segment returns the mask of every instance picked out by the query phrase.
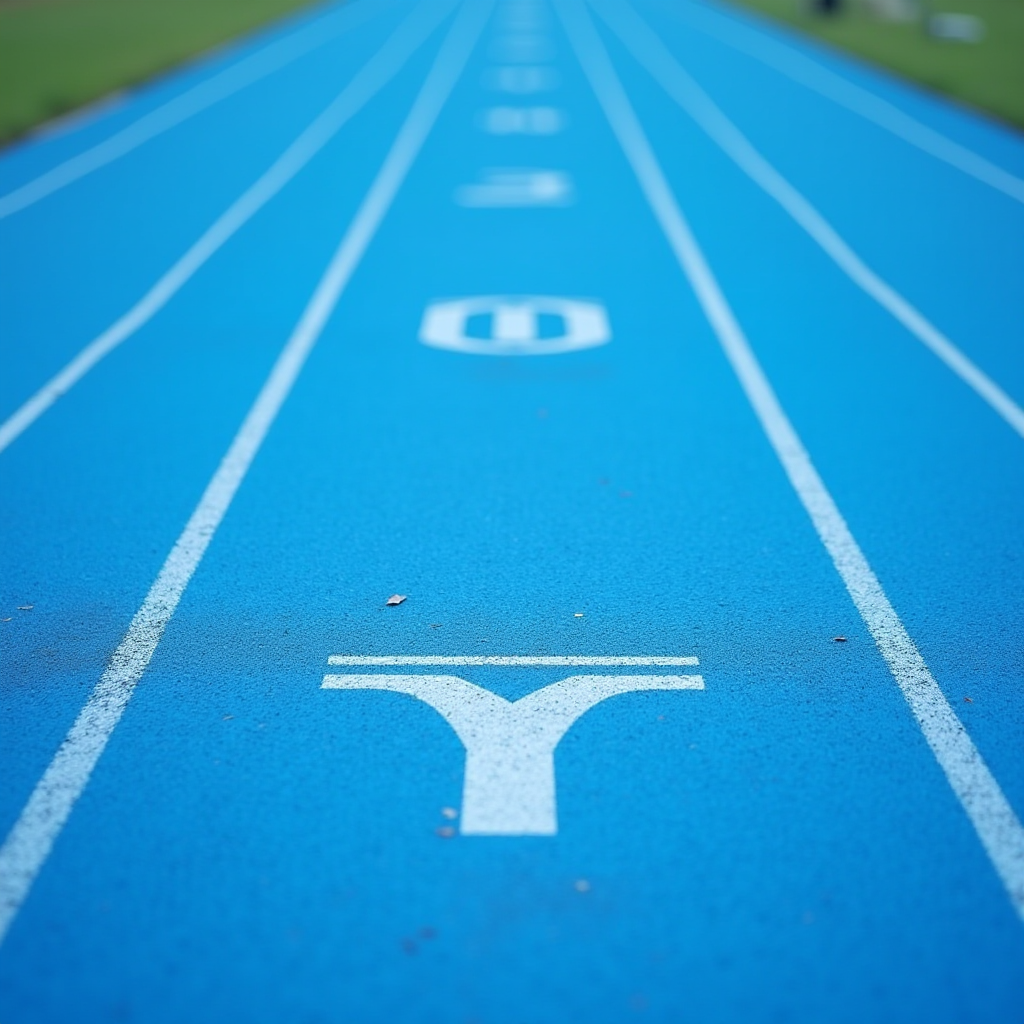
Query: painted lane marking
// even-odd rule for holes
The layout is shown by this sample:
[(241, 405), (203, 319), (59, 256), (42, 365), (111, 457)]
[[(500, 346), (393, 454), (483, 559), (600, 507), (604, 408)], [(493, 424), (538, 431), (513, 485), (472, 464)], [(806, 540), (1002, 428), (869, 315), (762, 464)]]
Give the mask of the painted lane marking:
[(407, 666), (479, 666), (524, 667), (672, 667), (696, 666), (700, 663), (696, 656), (416, 656), (330, 655), (327, 664), (334, 666), (368, 667)]
[(232, 443), (98, 683), (30, 797), (0, 850), (0, 942), (5, 936), (134, 692), (187, 586), (335, 306), (385, 216), (464, 67), (490, 13), (493, 0), (465, 0), (375, 178), (302, 315)]
[(566, 118), (564, 112), (557, 108), (546, 106), (524, 107), (501, 106), (490, 108), (483, 112), (480, 122), (483, 130), (491, 134), (501, 135), (516, 134), (539, 135), (550, 135), (560, 133), (566, 125)]
[(286, 66), (303, 56), (378, 16), (382, 7), (363, 4), (349, 7), (300, 30), (285, 39), (271, 44), (152, 110), (105, 140), (72, 157), (0, 198), (0, 220), (18, 212), (127, 154), (145, 143)]
[(492, 169), (482, 172), (482, 182), (463, 185), (457, 188), (454, 194), (455, 203), (469, 208), (536, 207), (558, 207), (570, 205), (575, 201), (575, 192), (572, 178), (565, 172), (553, 170), (521, 169)]
[(698, 5), (681, 0), (670, 8), (674, 17), (686, 19), (691, 26), (772, 68), (783, 75), (842, 106), (920, 150), (1020, 202), (1024, 202), (1024, 180), (923, 123), (867, 89), (852, 82), (795, 49), (749, 26), (744, 26), (702, 4)]
[(1024, 409), (909, 302), (861, 259), (822, 214), (757, 150), (692, 77), (684, 70), (642, 19), (626, 5), (595, 0), (593, 4), (637, 60), (702, 129), (762, 190), (777, 202), (790, 215), (852, 281), (896, 319), (975, 392), (1020, 435), (1024, 438)]
[(535, 356), (560, 354), (603, 345), (611, 341), (611, 330), (604, 307), (597, 303), (551, 296), (478, 296), (431, 303), (425, 310), (418, 339), (427, 346), (470, 354), (493, 356)]
[(547, 66), (499, 66), (488, 69), (484, 74), (483, 80), (486, 87), (492, 90), (517, 95), (527, 95), (555, 90), (560, 85), (560, 79), (556, 70)]
[(925, 739), (975, 829), (1018, 914), (1024, 918), (1024, 830), (994, 777), (936, 682), (881, 586), (786, 414), (733, 313), (676, 200), (582, 0), (554, 0), (577, 55), (644, 194), (778, 458), (921, 729)]
[(451, 10), (455, 1), (437, 3), (424, 0), (354, 77), (342, 92), (293, 142), (261, 177), (225, 210), (201, 236), (131, 309), (79, 352), (68, 364), (0, 425), (0, 453), (97, 364), (151, 320), (204, 265), (207, 261), (277, 194), (321, 151), (340, 129), (393, 78)]
[(466, 755), (460, 830), (465, 835), (512, 836), (557, 834), (557, 823), (554, 751), (560, 740), (579, 717), (602, 701), (624, 693), (647, 690), (704, 690), (704, 680), (698, 675), (576, 675), (544, 687), (512, 702), (458, 677), (445, 675), (327, 675), (323, 677), (322, 688), (388, 690), (408, 694), (428, 704), (446, 719), (465, 747)]

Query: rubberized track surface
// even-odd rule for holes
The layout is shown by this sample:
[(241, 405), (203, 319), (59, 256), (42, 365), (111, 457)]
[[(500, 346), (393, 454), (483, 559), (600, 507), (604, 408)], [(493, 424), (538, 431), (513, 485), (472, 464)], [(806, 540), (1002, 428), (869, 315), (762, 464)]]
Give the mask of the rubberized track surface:
[(0, 1014), (5, 1021), (1018, 1021), (1024, 1008), (1024, 704), (1021, 635), (1024, 618), (1024, 143), (1008, 132), (725, 9), (691, 4), (512, 0), (414, 4), (359, 2), (314, 13), (140, 92), (121, 106), (7, 153), (0, 162), (3, 739)]

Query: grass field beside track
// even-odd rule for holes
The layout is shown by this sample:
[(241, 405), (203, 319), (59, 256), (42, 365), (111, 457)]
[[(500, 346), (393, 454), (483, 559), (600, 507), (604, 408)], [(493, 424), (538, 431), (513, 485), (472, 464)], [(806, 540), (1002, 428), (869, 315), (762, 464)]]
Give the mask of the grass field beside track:
[[(1017, 126), (1024, 127), (1024, 0), (933, 0), (922, 4), (920, 20), (908, 22), (884, 21), (871, 12), (865, 4), (847, 1), (836, 14), (824, 14), (814, 10), (806, 0), (735, 0), (741, 4), (796, 27), (823, 40)], [(964, 13), (980, 18), (986, 28), (983, 38), (974, 44), (934, 38), (925, 29), (926, 16), (939, 13)]]
[(10, 141), (35, 126), (139, 82), (289, 12), (309, 4), (311, 0), (0, 0), (0, 142)]

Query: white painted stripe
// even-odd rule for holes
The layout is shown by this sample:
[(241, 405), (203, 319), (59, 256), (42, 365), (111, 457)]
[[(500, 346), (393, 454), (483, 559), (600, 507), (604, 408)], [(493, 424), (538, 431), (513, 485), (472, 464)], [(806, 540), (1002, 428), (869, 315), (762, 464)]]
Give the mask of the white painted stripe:
[(20, 211), (129, 153), (140, 146), (223, 100), (290, 64), (295, 60), (376, 16), (380, 8), (362, 2), (320, 19), (285, 38), (269, 45), (154, 109), (108, 138), (0, 197), (0, 220)]
[(152, 319), (227, 241), (272, 199), (316, 156), (344, 125), (390, 81), (454, 6), (455, 0), (424, 0), (390, 37), (331, 104), (294, 140), (271, 167), (220, 215), (204, 233), (132, 308), (78, 353), (68, 364), (0, 425), (0, 453), (98, 363)]
[(122, 715), (183, 594), (309, 354), (398, 191), (463, 68), (489, 14), (492, 0), (466, 0), (378, 173), (300, 319), (242, 425), (101, 678), (30, 797), (0, 851), (0, 942), (7, 932)]
[(649, 203), (776, 454), (921, 729), (926, 740), (975, 829), (1018, 914), (1024, 917), (1024, 830), (998, 784), (930, 672), (847, 525), (776, 396), (687, 223), (581, 0), (554, 0), (575, 51)]
[(993, 408), (1020, 436), (1024, 437), (1024, 411), (1009, 395), (897, 291), (868, 266), (809, 201), (765, 159), (676, 60), (639, 16), (623, 4), (595, 1), (595, 7), (637, 59), (681, 107), (752, 180), (783, 207), (854, 283), (884, 308)]
[(653, 666), (694, 666), (699, 664), (698, 658), (691, 656), (673, 657), (651, 656), (390, 656), (333, 655), (328, 658), (328, 664), (334, 666), (474, 666), (533, 667), (628, 666), (632, 667)]
[(920, 150), (1020, 202), (1024, 202), (1024, 180), (916, 119), (862, 86), (857, 85), (795, 49), (749, 26), (745, 26), (705, 5), (678, 0), (669, 8), (676, 17), (684, 18), (689, 25), (772, 68), (787, 77), (858, 115)]

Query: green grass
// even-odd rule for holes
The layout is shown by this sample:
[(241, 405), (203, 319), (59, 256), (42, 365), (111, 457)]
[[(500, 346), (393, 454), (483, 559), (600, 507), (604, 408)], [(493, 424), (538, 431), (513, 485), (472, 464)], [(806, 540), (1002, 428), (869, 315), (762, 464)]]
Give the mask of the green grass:
[[(828, 42), (1019, 127), (1024, 127), (1024, 0), (932, 0), (922, 5), (922, 18), (913, 22), (886, 21), (873, 14), (866, 3), (847, 0), (838, 14), (828, 15), (811, 10), (806, 0), (736, 0), (749, 7), (793, 25)], [(983, 40), (974, 44), (932, 38), (925, 30), (925, 15), (944, 11), (974, 15), (984, 22), (986, 30)]]
[(308, 4), (311, 0), (0, 0), (0, 142), (10, 141), (36, 125), (147, 78), (290, 11)]

